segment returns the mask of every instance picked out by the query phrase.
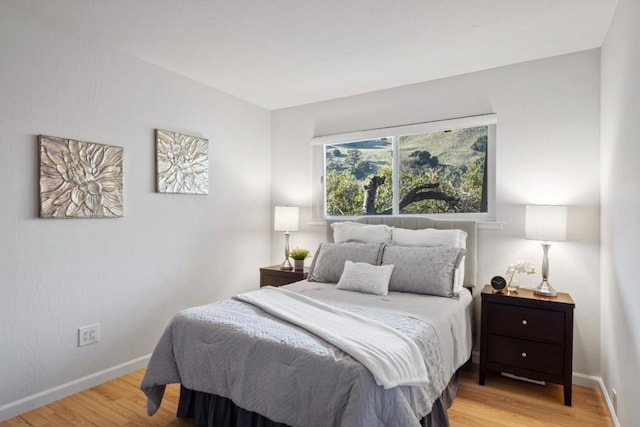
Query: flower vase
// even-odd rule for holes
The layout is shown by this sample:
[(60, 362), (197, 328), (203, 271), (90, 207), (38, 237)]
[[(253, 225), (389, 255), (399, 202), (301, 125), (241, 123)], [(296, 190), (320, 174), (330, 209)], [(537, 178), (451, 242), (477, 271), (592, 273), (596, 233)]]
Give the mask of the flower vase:
[(520, 283), (518, 279), (514, 277), (509, 283), (507, 287), (507, 291), (510, 292), (515, 292), (519, 289), (520, 285)]

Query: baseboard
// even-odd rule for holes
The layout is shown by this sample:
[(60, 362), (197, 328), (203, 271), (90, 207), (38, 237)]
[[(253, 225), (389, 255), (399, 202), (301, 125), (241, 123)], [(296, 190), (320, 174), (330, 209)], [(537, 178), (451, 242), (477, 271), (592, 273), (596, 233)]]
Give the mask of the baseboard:
[(604, 383), (601, 377), (598, 377), (598, 381), (600, 389), (603, 395), (609, 411), (614, 427), (619, 427), (621, 426), (612, 402), (608, 392)]
[(600, 377), (593, 376), (577, 372), (574, 371), (572, 377), (572, 383), (575, 385), (581, 386), (593, 389), (600, 389), (600, 385), (601, 379)]
[(86, 376), (26, 397), (4, 405), (0, 406), (0, 421), (8, 419), (50, 403), (73, 394), (100, 384), (146, 366), (150, 358), (150, 354), (146, 355), (118, 365)]

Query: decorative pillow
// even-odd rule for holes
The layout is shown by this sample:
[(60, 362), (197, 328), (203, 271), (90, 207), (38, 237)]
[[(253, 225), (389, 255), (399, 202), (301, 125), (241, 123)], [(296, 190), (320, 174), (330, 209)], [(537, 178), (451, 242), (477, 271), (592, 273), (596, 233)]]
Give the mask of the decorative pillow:
[(454, 272), (461, 260), (465, 250), (461, 248), (456, 248), (449, 246), (416, 247), (387, 245), (384, 249), (382, 265), (393, 264), (394, 268), (389, 285), (389, 291), (410, 292), (420, 294), (453, 297), (458, 296), (454, 286)]
[(374, 243), (385, 243), (390, 241), (392, 236), (392, 227), (383, 224), (375, 225), (362, 224), (354, 222), (338, 222), (331, 224), (333, 231), (334, 242), (338, 243), (355, 240), (356, 241)]
[(314, 256), (308, 276), (309, 281), (332, 283), (336, 283), (339, 281), (344, 269), (345, 261), (362, 262), (374, 265), (380, 265), (381, 258), (384, 244), (379, 243), (344, 242), (346, 243), (321, 243)]
[[(467, 232), (457, 229), (438, 229), (432, 228), (415, 230), (398, 228), (392, 229), (392, 235), (391, 244), (407, 246), (434, 246), (443, 245), (466, 249)], [(463, 255), (459, 267), (455, 270), (454, 287), (456, 292), (460, 291), (463, 287), (464, 283), (465, 265), (465, 260)]]
[(394, 266), (390, 265), (375, 266), (367, 263), (358, 262), (354, 263), (348, 259), (345, 263), (343, 272), (336, 286), (337, 289), (346, 290), (378, 295), (388, 295), (389, 282)]

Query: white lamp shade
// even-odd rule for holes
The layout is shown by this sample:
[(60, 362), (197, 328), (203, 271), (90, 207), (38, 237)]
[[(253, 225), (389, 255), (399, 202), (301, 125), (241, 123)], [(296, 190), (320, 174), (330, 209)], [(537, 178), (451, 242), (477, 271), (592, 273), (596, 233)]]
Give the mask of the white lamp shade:
[(548, 241), (562, 241), (566, 240), (567, 219), (567, 206), (543, 205), (527, 205), (525, 216), (525, 238), (533, 240)]
[(299, 208), (297, 207), (276, 206), (274, 214), (274, 231), (298, 231), (299, 221)]

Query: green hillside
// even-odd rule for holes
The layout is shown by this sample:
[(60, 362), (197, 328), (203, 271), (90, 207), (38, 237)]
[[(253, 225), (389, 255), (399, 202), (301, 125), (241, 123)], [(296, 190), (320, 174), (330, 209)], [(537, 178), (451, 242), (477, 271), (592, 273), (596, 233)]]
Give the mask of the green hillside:
[[(463, 129), (400, 137), (400, 160), (402, 164), (409, 161), (409, 156), (416, 151), (428, 151), (430, 155), (438, 158), (439, 164), (459, 167), (470, 164), (476, 159), (485, 155), (487, 148), (478, 150), (479, 146), (478, 141), (483, 139), (486, 147), (487, 127), (476, 127)], [(341, 144), (327, 145), (327, 163), (329, 169), (341, 170), (349, 150), (359, 150), (361, 161), (370, 162), (375, 169), (384, 165), (390, 165), (392, 160), (392, 140), (385, 138)], [(339, 154), (334, 156), (334, 152)]]
[(477, 127), (450, 131), (400, 137), (400, 159), (403, 163), (408, 161), (408, 157), (412, 151), (426, 150), (433, 156), (438, 157), (440, 164), (444, 164), (457, 167), (470, 163), (478, 157), (484, 156), (484, 152), (479, 152), (474, 150), (474, 146), (479, 138), (486, 137), (487, 131), (487, 127)]

